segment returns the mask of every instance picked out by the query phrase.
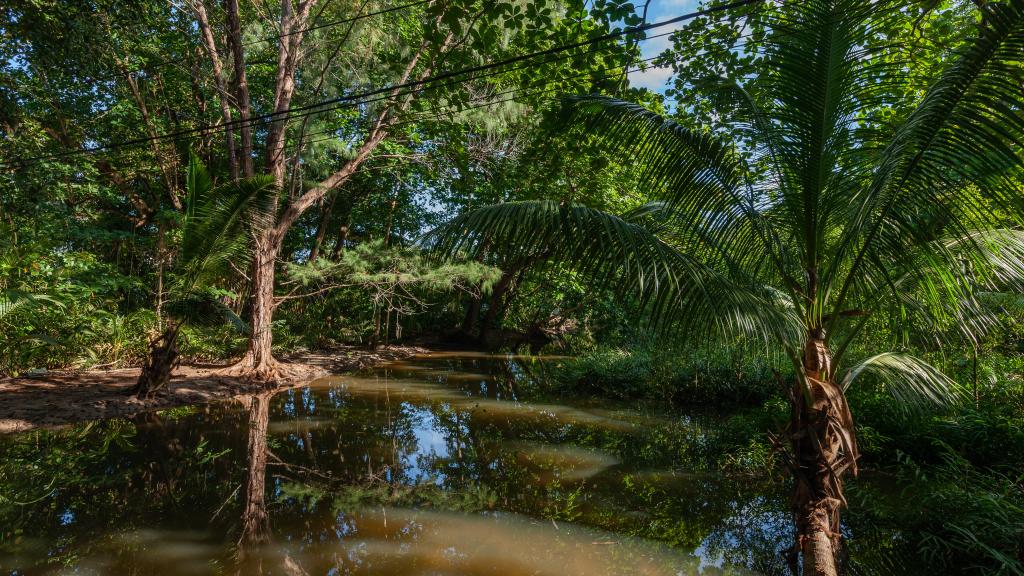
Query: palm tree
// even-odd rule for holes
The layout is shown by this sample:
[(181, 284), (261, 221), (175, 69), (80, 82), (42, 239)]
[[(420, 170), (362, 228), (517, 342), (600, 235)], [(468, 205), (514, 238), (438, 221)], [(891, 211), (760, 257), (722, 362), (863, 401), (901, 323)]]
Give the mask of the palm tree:
[(553, 257), (637, 295), (654, 327), (685, 326), (687, 333), (746, 335), (766, 339), (791, 362), (795, 376), (785, 387), (793, 412), (784, 445), (794, 480), (795, 545), (790, 554), (793, 566), (802, 553), (804, 574), (836, 574), (844, 475), (856, 471), (858, 454), (853, 418), (844, 393), (859, 374), (873, 370), (900, 400), (956, 401), (956, 386), (938, 370), (906, 353), (886, 352), (841, 372), (850, 345), (862, 337), (866, 328), (891, 324), (891, 334), (923, 333), (938, 345), (974, 338), (993, 321), (981, 304), (984, 291), (1021, 289), (1024, 276), (1024, 244), (1020, 208), (1024, 115), (1021, 85), (1024, 56), (1024, 0), (988, 4), (976, 37), (959, 50), (905, 120), (893, 128), (869, 123), (865, 113), (893, 96), (886, 84), (898, 78), (905, 63), (876, 57), (867, 47), (883, 6), (858, 0), (811, 0), (778, 5), (763, 52), (763, 73), (744, 82), (719, 78), (707, 86), (734, 110), (722, 131), (700, 127), (692, 117), (676, 123), (631, 103), (599, 96), (572, 97), (566, 105), (568, 127), (600, 136), (608, 149), (635, 163), (654, 204), (621, 217), (565, 202), (546, 201), (499, 204), (464, 214), (434, 231), (427, 241), (444, 254), (497, 247), (512, 255), (548, 249)]
[(180, 247), (171, 268), (175, 280), (170, 283), (162, 308), (171, 319), (162, 333), (150, 343), (150, 353), (132, 393), (139, 397), (148, 397), (167, 385), (178, 360), (177, 340), (180, 329), (186, 323), (211, 325), (229, 321), (244, 332), (246, 325), (218, 296), (213, 289), (219, 282), (233, 275), (233, 264), (246, 262), (250, 257), (251, 231), (267, 218), (275, 189), (271, 176), (257, 176), (215, 187), (207, 171), (198, 158), (192, 155), (186, 180), (187, 204), (182, 224)]

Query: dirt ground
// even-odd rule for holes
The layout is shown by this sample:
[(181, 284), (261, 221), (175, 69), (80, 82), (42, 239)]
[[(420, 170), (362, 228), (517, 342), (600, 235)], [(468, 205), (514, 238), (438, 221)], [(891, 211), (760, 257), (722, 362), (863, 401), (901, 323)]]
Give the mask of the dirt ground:
[[(264, 390), (263, 385), (222, 374), (225, 365), (199, 364), (184, 364), (176, 369), (168, 389), (149, 400), (138, 400), (128, 394), (140, 372), (139, 368), (87, 371), (55, 371), (33, 378), (0, 378), (0, 434), (52, 427), (101, 418), (130, 416), (142, 412), (186, 405), (201, 404)], [(286, 359), (288, 379), (276, 385), (280, 389), (300, 386), (320, 376), (348, 372), (429, 352), (429, 350), (413, 346), (392, 346), (374, 351), (350, 347), (337, 349), (327, 353), (311, 353), (293, 356)]]

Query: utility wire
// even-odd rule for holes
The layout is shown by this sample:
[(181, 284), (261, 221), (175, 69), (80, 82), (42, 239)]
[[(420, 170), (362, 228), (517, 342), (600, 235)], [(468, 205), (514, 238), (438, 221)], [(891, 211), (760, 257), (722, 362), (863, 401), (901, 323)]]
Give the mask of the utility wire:
[[(409, 118), (390, 124), (391, 127), (413, 124), (435, 116), (439, 113), (452, 112), (456, 113), (495, 105), (516, 100), (520, 98), (534, 96), (558, 90), (559, 86), (552, 87), (514, 88), (487, 95), (488, 99), (512, 94), (508, 97), (461, 106), (428, 107), (426, 110), (415, 112)], [(599, 72), (615, 71), (606, 75), (590, 78), (595, 82), (611, 79), (622, 74), (643, 71), (649, 68), (644, 65), (663, 59), (663, 54), (654, 56), (631, 62), (624, 70), (622, 66), (611, 66), (598, 70), (593, 70), (561, 78), (567, 80), (583, 78)], [(308, 136), (331, 135), (327, 137), (308, 140), (300, 140), (287, 145), (286, 149), (293, 150), (297, 147), (337, 139), (337, 132), (346, 126), (336, 126), (328, 129), (305, 133), (302, 138)], [(756, 31), (737, 35), (728, 48), (734, 50), (746, 47), (751, 44)], [(773, 32), (772, 37), (777, 39), (792, 36), (804, 30), (799, 27), (789, 27), (780, 32)], [(544, 61), (543, 64), (570, 57), (585, 55), (601, 50), (595, 49), (579, 54), (573, 54)], [(642, 40), (649, 40), (674, 34), (675, 30), (643, 38)], [(679, 58), (664, 60), (664, 66), (678, 62)], [(462, 82), (454, 82), (442, 86), (423, 88), (420, 92)], [(549, 98), (540, 102), (557, 102), (560, 98)], [(492, 73), (469, 79), (471, 80), (493, 75)], [(521, 66), (500, 73), (506, 73), (526, 66)], [(378, 98), (367, 102), (377, 101), (384, 98)], [(746, 42), (737, 42), (746, 38)], [(889, 47), (898, 46), (890, 43)]]
[[(436, 86), (430, 86), (414, 90), (410, 90), (394, 95), (396, 97), (449, 87), (497, 75), (506, 74), (528, 67), (527, 63), (507, 70), (492, 71), (463, 80), (454, 81)], [(575, 53), (552, 58), (539, 63), (543, 65), (570, 58), (590, 55), (610, 48), (606, 46), (589, 50), (581, 53)], [(360, 101), (358, 105), (363, 105), (392, 98), (391, 94)], [(583, 77), (594, 73), (596, 71), (589, 71), (581, 74), (572, 75), (564, 78), (571, 79)], [(335, 110), (344, 106), (336, 106), (313, 112), (317, 114)], [(644, 40), (649, 40), (673, 34), (674, 31), (651, 36)], [(616, 65), (602, 70), (602, 71), (614, 68), (621, 70), (629, 66)], [(639, 61), (645, 63), (660, 58), (657, 56)], [(519, 89), (512, 89), (503, 93), (513, 92)], [(300, 118), (310, 115), (304, 114)], [(530, 90), (529, 87), (523, 90)]]
[[(558, 90), (559, 86), (541, 88), (512, 88), (489, 95), (488, 99), (510, 94), (514, 96), (463, 106), (430, 107), (426, 110), (413, 113), (412, 117), (391, 124), (392, 127), (416, 123), (440, 113), (449, 112), (459, 112), (481, 108), (512, 101), (527, 96), (533, 96)], [(568, 76), (563, 79), (576, 79), (586, 77), (598, 72), (615, 71), (609, 74), (592, 78), (596, 82), (614, 78), (624, 72), (628, 74), (649, 69), (644, 65), (662, 59), (661, 54), (635, 61), (629, 65), (636, 68), (612, 66), (596, 71), (592, 70), (579, 74)], [(299, 146), (337, 139), (337, 133), (345, 126), (336, 126), (325, 130), (306, 133), (305, 136), (332, 135), (328, 137), (296, 142), (288, 145), (285, 149), (293, 149)], [(752, 38), (755, 32), (737, 35), (733, 41)], [(791, 30), (786, 32), (776, 33), (774, 37), (782, 37), (794, 35), (798, 30)], [(751, 42), (740, 42), (730, 46), (730, 49), (744, 48)], [(647, 40), (674, 34), (675, 30), (645, 38)], [(542, 102), (555, 102), (560, 98), (550, 98)], [(433, 89), (427, 88), (421, 91)]]
[[(524, 96), (532, 96), (554, 91), (560, 88), (556, 86), (543, 89), (527, 89), (515, 88), (492, 94), (490, 98), (507, 94), (520, 93), (510, 97), (468, 106), (431, 107), (431, 109), (416, 113), (414, 117), (391, 124), (392, 127), (414, 123), (427, 118), (431, 113), (464, 111), (494, 105), (515, 100)], [(296, 147), (334, 139), (338, 137), (336, 133), (344, 127), (338, 126), (333, 128), (303, 135), (301, 140), (285, 147), (294, 150)], [(612, 66), (602, 70), (617, 70), (614, 74), (593, 78), (594, 82), (612, 78), (616, 76), (646, 69), (645, 67), (624, 70), (619, 66)], [(734, 43), (738, 40), (753, 37), (755, 32), (741, 34), (733, 39), (729, 49), (733, 50), (747, 46), (750, 42)], [(463, 83), (464, 80), (437, 86), (408, 91), (400, 95), (425, 91)], [(596, 48), (580, 54), (572, 54), (544, 61), (542, 64), (571, 57), (586, 55), (605, 48)], [(773, 33), (772, 37), (781, 37), (790, 36), (800, 31), (796, 28), (790, 28), (785, 31)], [(527, 67), (523, 65), (510, 70), (490, 73), (471, 78), (466, 81), (508, 72)], [(566, 77), (564, 79), (572, 79), (592, 75), (596, 71), (590, 71)], [(644, 64), (660, 59), (663, 55), (659, 55), (638, 61), (639, 64)], [(332, 136), (306, 141), (304, 136), (330, 134)], [(675, 30), (648, 37), (642, 40), (649, 40), (673, 34)], [(363, 104), (386, 99), (391, 96), (384, 96), (358, 103)], [(557, 98), (544, 100), (543, 102), (557, 101)], [(340, 108), (340, 105), (324, 111)], [(314, 114), (309, 112), (299, 117)]]
[[(289, 118), (301, 119), (316, 114), (320, 114), (355, 105), (359, 106), (410, 94), (415, 94), (456, 85), (479, 79), (497, 75), (506, 74), (535, 64), (527, 62), (506, 70), (494, 70), (465, 79), (452, 81), (440, 85), (405, 91), (392, 95), (383, 95), (353, 103), (347, 102), (321, 109), (303, 113)], [(541, 65), (569, 58), (584, 56), (611, 48), (611, 46), (601, 46), (578, 53), (567, 54), (545, 60), (539, 63)], [(253, 127), (268, 123), (268, 120), (257, 117), (248, 119), (249, 125)], [(675, 29), (670, 31), (646, 37), (639, 41), (645, 41), (675, 34)], [(789, 36), (796, 33), (798, 29), (790, 29), (786, 31), (773, 33), (773, 37), (780, 37)], [(339, 126), (335, 128), (318, 132), (308, 133), (302, 136), (335, 133), (343, 127)], [(756, 33), (751, 32), (738, 35), (733, 41), (753, 37)], [(733, 50), (747, 46), (749, 42), (730, 44), (729, 49)], [(661, 55), (638, 61), (644, 64), (659, 59)], [(580, 75), (570, 76), (566, 79), (578, 78), (594, 73), (590, 71)], [(286, 146), (287, 149), (293, 149), (302, 142)], [(505, 94), (513, 92), (518, 89), (512, 89), (499, 94)], [(212, 127), (218, 128), (227, 124), (219, 124)], [(71, 153), (83, 153), (87, 151), (74, 151)], [(205, 132), (196, 136), (205, 136)], [(407, 122), (403, 121), (396, 124), (404, 124)], [(638, 68), (629, 72), (642, 70)], [(27, 159), (23, 162), (27, 162), (33, 159)]]
[[(411, 117), (392, 123), (389, 127), (401, 126), (416, 123), (431, 118), (436, 118), (437, 114), (451, 112), (457, 113), (495, 105), (516, 100), (525, 97), (530, 97), (559, 90), (560, 86), (548, 86), (528, 88), (514, 88), (494, 93), (487, 96), (488, 101), (473, 103), (462, 106), (439, 106), (429, 107), (425, 110), (414, 112)], [(644, 64), (657, 60), (661, 56), (655, 56), (633, 62), (637, 67), (624, 69), (620, 66), (610, 66), (603, 69), (570, 76), (563, 78), (568, 80), (588, 77), (597, 72), (613, 72), (602, 76), (592, 77), (591, 81), (598, 82), (620, 76), (624, 71), (628, 74), (632, 72), (643, 71), (644, 67), (639, 65)], [(344, 127), (337, 126), (326, 130), (307, 133), (306, 136), (315, 136), (329, 134), (333, 135), (326, 138), (313, 139), (288, 145), (285, 149), (293, 149), (300, 145), (305, 145), (337, 139), (336, 132)], [(559, 97), (542, 101), (549, 102), (559, 101)], [(494, 100), (492, 99), (507, 95), (511, 96)]]
[[(299, 34), (344, 24), (355, 22), (377, 16), (400, 11), (422, 5), (428, 4), (435, 0), (418, 0), (412, 2), (364, 14), (360, 14), (350, 17), (317, 24), (281, 35), (269, 36), (244, 42), (240, 46), (246, 47), (282, 39)], [(104, 81), (119, 78), (127, 74), (137, 74), (168, 66), (175, 66), (180, 67), (180, 60), (167, 58), (169, 59), (158, 60), (145, 67), (141, 67), (127, 72), (115, 72), (97, 76), (85, 77), (94, 81)], [(274, 64), (277, 60), (266, 60), (246, 63), (265, 64)]]
[[(698, 17), (755, 4), (765, 0), (738, 0), (733, 2), (681, 15), (671, 19), (635, 27), (629, 27), (584, 40), (512, 57), (501, 60), (444, 73), (423, 79), (397, 84), (275, 112), (268, 113), (252, 117), (245, 121), (256, 122), (265, 120), (276, 121), (291, 119), (291, 113), (315, 110), (337, 104), (351, 104), (367, 98), (405, 89), (423, 86), (469, 74), (497, 69), (505, 65), (528, 61), (533, 58), (556, 54), (626, 36), (641, 33)], [(231, 122), (203, 126), (161, 134), (154, 137), (138, 138), (89, 148), (27, 158), (5, 163), (4, 168), (16, 164), (87, 154), (195, 134), (200, 134), (239, 125), (243, 120), (235, 120)]]
[[(526, 62), (508, 69), (496, 69), (464, 79), (454, 80), (441, 84), (403, 91), (393, 94), (384, 94), (354, 102), (347, 101), (322, 108), (287, 117), (286, 120), (299, 119), (354, 106), (360, 106), (394, 98), (458, 85), (485, 78), (509, 73), (536, 65), (544, 65), (569, 58), (585, 56), (613, 48), (613, 46), (604, 45), (586, 51), (560, 55), (538, 63)], [(104, 147), (95, 147), (91, 149), (71, 151), (45, 156), (30, 158), (8, 163), (9, 166), (18, 163), (25, 163), (70, 155), (85, 154), (104, 149), (114, 149), (136, 144), (147, 143), (155, 138), (142, 138), (136, 140), (117, 143)], [(206, 136), (214, 129), (219, 129), (225, 126), (245, 125), (251, 128), (267, 124), (274, 120), (258, 116), (243, 121), (239, 120), (229, 123), (222, 123), (189, 130), (197, 133), (189, 137), (194, 138)], [(671, 35), (675, 31), (670, 31), (644, 38), (645, 41)], [(169, 138), (172, 134), (157, 135), (156, 139)], [(580, 77), (576, 75), (568, 78)]]

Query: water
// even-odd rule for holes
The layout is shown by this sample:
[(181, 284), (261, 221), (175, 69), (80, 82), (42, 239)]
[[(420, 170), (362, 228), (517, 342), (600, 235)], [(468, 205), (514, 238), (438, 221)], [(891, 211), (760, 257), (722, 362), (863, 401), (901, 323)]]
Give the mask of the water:
[(462, 354), (440, 354), (392, 364), (354, 377), (330, 377), (297, 389), (209, 406), (89, 423), (56, 432), (36, 432), (0, 438), (0, 574), (227, 574), (469, 576), (489, 574), (520, 576), (741, 574), (784, 573), (778, 552), (792, 542), (784, 482), (719, 474), (697, 449), (718, 420), (714, 414), (684, 416), (590, 399), (546, 397), (541, 384), (565, 360)]

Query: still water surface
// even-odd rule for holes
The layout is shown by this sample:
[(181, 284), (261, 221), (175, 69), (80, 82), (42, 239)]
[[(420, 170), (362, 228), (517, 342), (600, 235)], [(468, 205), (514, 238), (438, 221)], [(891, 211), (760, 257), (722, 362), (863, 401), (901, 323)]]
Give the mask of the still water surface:
[(710, 464), (688, 456), (715, 425), (716, 415), (682, 415), (589, 399), (546, 396), (542, 384), (565, 359), (446, 353), (397, 362), (359, 375), (324, 378), (302, 388), (215, 405), (90, 423), (55, 432), (36, 432), (0, 438), (0, 536), (0, 574), (239, 574), (429, 576), (557, 576), (733, 574), (783, 573), (779, 553), (791, 540), (784, 483), (723, 474)]

